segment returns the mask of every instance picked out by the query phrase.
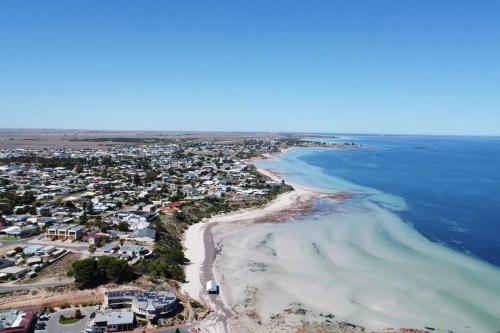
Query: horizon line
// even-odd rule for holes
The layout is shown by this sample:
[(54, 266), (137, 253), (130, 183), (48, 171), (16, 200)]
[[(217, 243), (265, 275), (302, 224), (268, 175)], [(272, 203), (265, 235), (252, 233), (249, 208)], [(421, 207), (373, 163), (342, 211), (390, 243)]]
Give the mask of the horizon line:
[(320, 135), (325, 135), (338, 136), (342, 135), (387, 136), (425, 136), (448, 137), (500, 137), (500, 134), (445, 134), (423, 133), (392, 133), (382, 132), (378, 133), (370, 132), (336, 132), (314, 131), (278, 131), (255, 130), (177, 130), (167, 129), (163, 130), (151, 129), (146, 130), (142, 129), (107, 129), (71, 128), (39, 128), (35, 127), (31, 128), (27, 127), (0, 127), (0, 132), (16, 131), (15, 130), (27, 132), (32, 131), (47, 131), (62, 132), (66, 131), (71, 132), (126, 132), (165, 133), (232, 133), (237, 134), (241, 133), (248, 134), (287, 134)]

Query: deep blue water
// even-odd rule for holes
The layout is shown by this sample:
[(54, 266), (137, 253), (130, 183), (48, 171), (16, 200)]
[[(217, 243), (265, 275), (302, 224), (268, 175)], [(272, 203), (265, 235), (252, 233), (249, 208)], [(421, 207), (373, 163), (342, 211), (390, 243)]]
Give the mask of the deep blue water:
[(422, 234), (431, 240), (443, 243), (454, 248), (474, 255), (490, 263), (500, 266), (500, 137), (440, 137), (418, 136), (357, 136), (339, 140), (359, 143), (369, 147), (369, 150), (350, 150), (342, 151), (322, 150), (303, 155), (300, 159), (309, 164), (320, 167), (328, 174), (345, 179), (357, 184), (373, 188), (402, 197), (408, 205), (408, 210), (396, 212), (406, 222), (411, 224)]

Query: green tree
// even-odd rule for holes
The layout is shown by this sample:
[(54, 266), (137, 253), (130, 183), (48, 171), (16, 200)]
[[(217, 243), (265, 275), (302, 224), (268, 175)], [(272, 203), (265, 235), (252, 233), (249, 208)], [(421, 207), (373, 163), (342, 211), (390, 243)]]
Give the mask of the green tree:
[(129, 224), (125, 221), (121, 221), (119, 222), (117, 227), (119, 231), (127, 232), (129, 229)]
[(82, 173), (83, 173), (84, 169), (84, 168), (82, 164), (78, 164), (75, 168), (75, 172), (79, 174)]
[(46, 209), (42, 210), (41, 211), (40, 215), (43, 217), (48, 217), (52, 216), (51, 211), (49, 210), (44, 210)]
[(132, 271), (129, 268), (128, 263), (124, 260), (117, 259), (113, 257), (107, 256), (103, 256), (99, 258), (98, 263), (99, 268), (105, 276), (107, 280), (115, 283), (119, 283), (130, 280), (134, 277), (131, 274)]
[(75, 207), (74, 203), (70, 201), (66, 201), (64, 204), (65, 207), (70, 209), (74, 209)]
[(58, 207), (59, 207), (63, 206), (64, 202), (63, 202), (62, 198), (58, 197), (53, 201), (53, 206)]
[(86, 212), (85, 209), (79, 221), (80, 225), (85, 225), (88, 221), (88, 217)]
[(74, 318), (76, 319), (80, 319), (82, 318), (82, 314), (80, 309), (76, 309), (74, 314)]
[(68, 273), (68, 275), (74, 275), (77, 287), (81, 289), (89, 288), (93, 288), (108, 282), (121, 283), (130, 281), (136, 277), (135, 273), (129, 267), (127, 261), (108, 256), (102, 256), (97, 260), (90, 258), (75, 261), (72, 265), (72, 269)]
[(96, 252), (97, 248), (95, 244), (90, 244), (88, 248), (89, 253), (93, 254), (94, 253)]
[(87, 213), (85, 214), (93, 215), (94, 213), (93, 202), (91, 201), (87, 201), (83, 203), (83, 208), (84, 214)]
[(179, 222), (186, 222), (187, 220), (187, 215), (182, 211), (175, 211), (173, 215), (173, 217), (174, 221)]
[(82, 289), (91, 288), (95, 287), (99, 285), (104, 281), (104, 277), (101, 271), (97, 262), (94, 258), (88, 258), (73, 262), (72, 266), (72, 270), (75, 278), (75, 283), (78, 288)]

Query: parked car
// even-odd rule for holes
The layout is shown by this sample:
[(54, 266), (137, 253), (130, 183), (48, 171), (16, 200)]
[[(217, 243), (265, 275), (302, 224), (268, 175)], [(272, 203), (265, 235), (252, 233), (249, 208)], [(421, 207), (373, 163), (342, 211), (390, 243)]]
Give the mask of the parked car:
[(45, 330), (46, 326), (46, 324), (42, 322), (40, 322), (36, 324), (35, 327), (35, 331), (44, 330)]

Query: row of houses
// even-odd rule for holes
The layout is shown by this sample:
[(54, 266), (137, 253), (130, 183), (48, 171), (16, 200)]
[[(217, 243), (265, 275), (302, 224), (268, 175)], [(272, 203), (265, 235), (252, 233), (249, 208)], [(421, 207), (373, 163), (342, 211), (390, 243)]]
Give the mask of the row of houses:
[(81, 225), (66, 224), (60, 223), (62, 224), (56, 224), (47, 228), (45, 233), (46, 237), (51, 239), (68, 240), (76, 240), (81, 239), (84, 235), (86, 230), (85, 226)]

